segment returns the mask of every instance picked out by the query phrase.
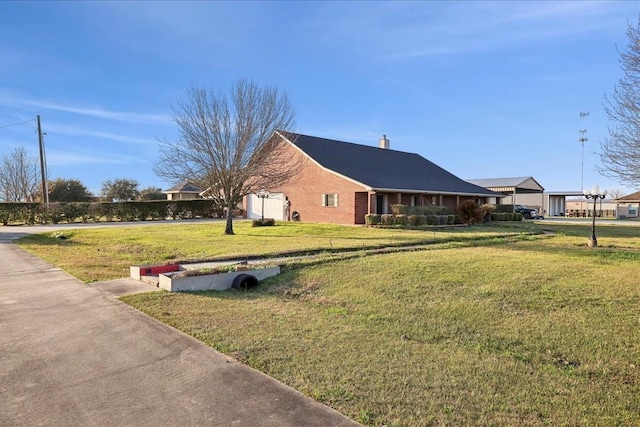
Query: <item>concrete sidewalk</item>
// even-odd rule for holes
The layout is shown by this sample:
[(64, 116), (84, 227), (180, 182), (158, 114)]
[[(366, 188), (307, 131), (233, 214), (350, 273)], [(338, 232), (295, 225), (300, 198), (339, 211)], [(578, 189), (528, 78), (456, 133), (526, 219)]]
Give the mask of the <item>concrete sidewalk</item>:
[(96, 426), (196, 426), (357, 426), (354, 421), (263, 374), (237, 362), (194, 339), (120, 302), (100, 286), (89, 286), (11, 243), (12, 236), (0, 239), (0, 426), (67, 426), (71, 425)]

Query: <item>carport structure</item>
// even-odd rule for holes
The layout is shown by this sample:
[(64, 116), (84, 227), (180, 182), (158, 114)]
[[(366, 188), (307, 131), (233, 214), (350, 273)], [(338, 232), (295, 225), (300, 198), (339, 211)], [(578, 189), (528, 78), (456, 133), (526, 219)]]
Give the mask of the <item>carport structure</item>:
[(496, 200), (496, 204), (518, 204), (537, 208), (541, 213), (544, 205), (544, 188), (532, 177), (513, 177), (509, 178), (470, 179), (466, 181), (506, 196), (500, 201)]

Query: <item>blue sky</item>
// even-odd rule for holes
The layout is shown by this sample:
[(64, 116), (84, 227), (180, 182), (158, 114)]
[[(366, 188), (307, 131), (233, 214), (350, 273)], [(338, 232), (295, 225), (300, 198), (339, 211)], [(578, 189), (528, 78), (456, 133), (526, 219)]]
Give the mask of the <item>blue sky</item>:
[(225, 91), (238, 79), (250, 79), (286, 91), (297, 113), (296, 128), (299, 133), (371, 145), (386, 133), (393, 149), (416, 152), (464, 179), (533, 176), (549, 191), (580, 190), (582, 173), (579, 129), (587, 129), (584, 151), (584, 185), (636, 191), (625, 184), (599, 176), (595, 168), (608, 123), (602, 108), (603, 96), (611, 91), (621, 75), (617, 50), (627, 48), (626, 24), (638, 22), (640, 1), (553, 1), (293, 2), (52, 2), (4, 1), (0, 3), (0, 156), (22, 145), (37, 157), (38, 149), (35, 122), (5, 127), (41, 116), (50, 178), (79, 178), (92, 192), (99, 192), (103, 181), (118, 178), (136, 179), (142, 187), (157, 186), (165, 189), (171, 186), (152, 173), (160, 138), (174, 139), (178, 131), (171, 117), (171, 105), (184, 97), (190, 84)]

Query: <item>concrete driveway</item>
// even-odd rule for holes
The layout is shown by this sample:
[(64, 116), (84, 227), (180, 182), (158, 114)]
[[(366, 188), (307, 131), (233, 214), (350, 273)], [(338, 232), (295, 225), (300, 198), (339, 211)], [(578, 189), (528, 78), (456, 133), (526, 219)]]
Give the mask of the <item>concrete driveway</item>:
[(66, 273), (17, 247), (10, 241), (24, 233), (48, 231), (47, 227), (0, 227), (0, 425), (5, 426), (272, 426), (356, 426), (354, 421), (263, 374), (237, 362), (194, 339), (120, 302), (111, 294), (85, 284)]

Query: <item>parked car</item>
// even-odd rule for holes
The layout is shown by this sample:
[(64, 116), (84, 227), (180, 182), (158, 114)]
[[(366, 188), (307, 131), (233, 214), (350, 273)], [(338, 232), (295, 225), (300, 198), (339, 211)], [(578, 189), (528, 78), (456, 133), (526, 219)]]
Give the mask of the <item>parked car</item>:
[(515, 205), (514, 210), (514, 212), (522, 214), (524, 219), (535, 219), (539, 217), (536, 209), (531, 208), (521, 205)]

